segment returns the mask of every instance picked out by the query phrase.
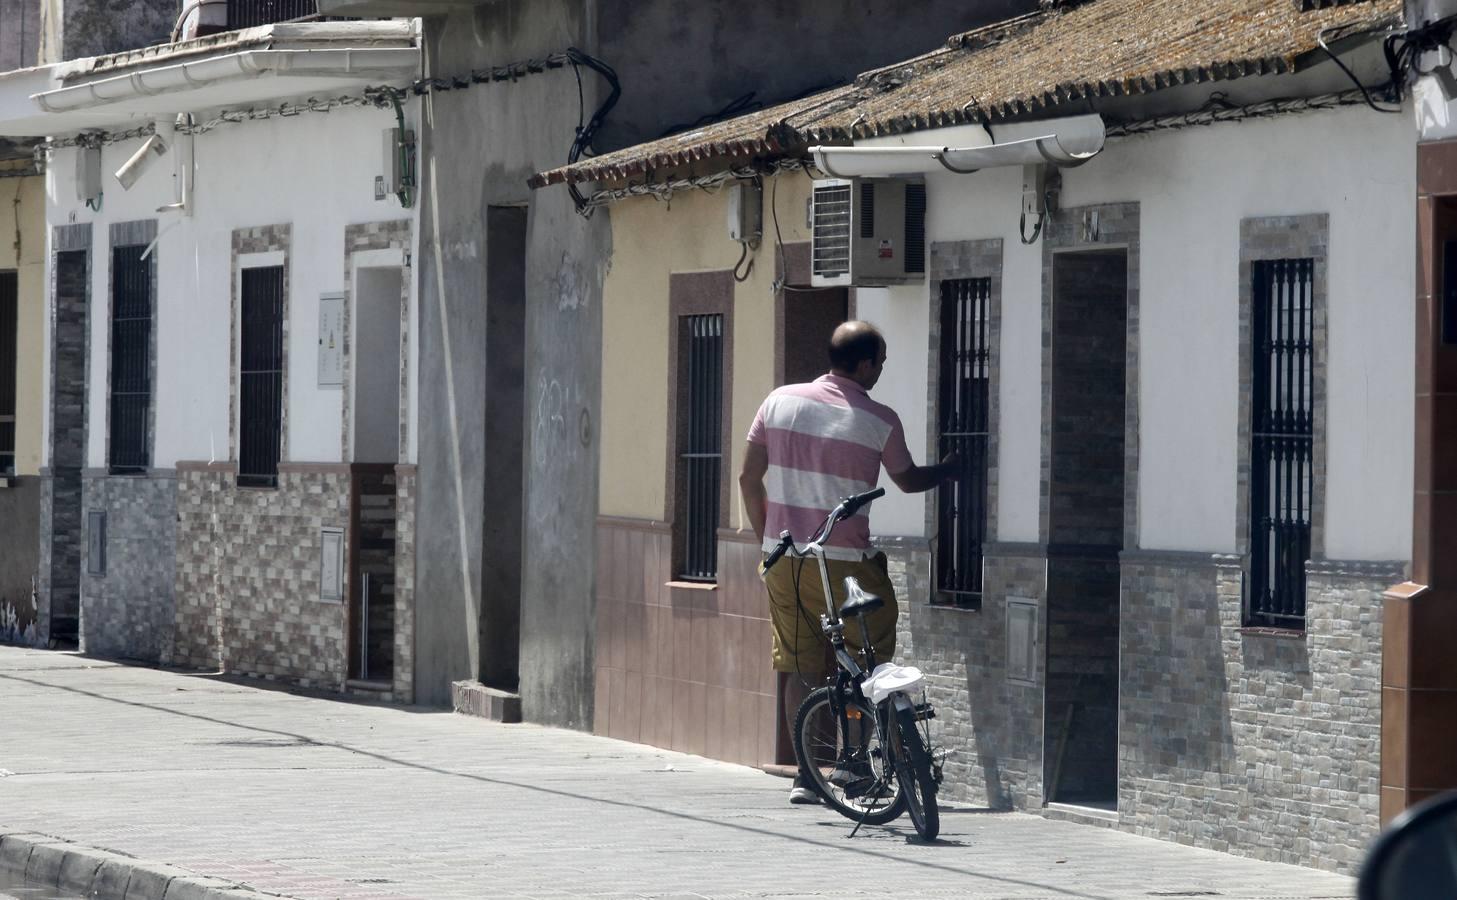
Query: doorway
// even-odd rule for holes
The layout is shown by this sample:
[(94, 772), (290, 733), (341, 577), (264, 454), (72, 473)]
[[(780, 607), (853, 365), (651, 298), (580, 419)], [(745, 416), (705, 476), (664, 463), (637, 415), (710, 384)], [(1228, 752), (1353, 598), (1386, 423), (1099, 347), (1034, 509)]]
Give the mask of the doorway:
[(524, 478), (527, 227), (526, 207), (490, 206), (486, 218), (486, 360), (484, 508), (482, 562), (482, 606), (480, 622), (480, 681), (486, 686), (513, 694), (519, 691), (520, 602), (522, 578), (522, 526)]
[(360, 682), (387, 684), (393, 681), (396, 604), (395, 576), (396, 558), (397, 494), (395, 466), (400, 462), (401, 305), (404, 286), (404, 271), (398, 266), (360, 267), (354, 271), (353, 446), (351, 521), (354, 548), (350, 586), (352, 613), (350, 652), (352, 677)]
[(1046, 800), (1117, 810), (1118, 664), (1120, 585), (1119, 554), (1124, 545), (1127, 342), (1127, 252), (1121, 249), (1054, 253), (1051, 332), (1051, 415), (1048, 529), (1047, 622), (1044, 747)]

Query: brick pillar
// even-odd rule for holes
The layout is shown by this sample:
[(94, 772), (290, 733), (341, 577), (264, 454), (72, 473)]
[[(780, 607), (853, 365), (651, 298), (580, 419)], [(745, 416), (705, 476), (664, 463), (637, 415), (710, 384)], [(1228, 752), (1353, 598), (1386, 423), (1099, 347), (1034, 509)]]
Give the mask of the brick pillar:
[(1384, 823), (1405, 808), (1444, 790), (1457, 788), (1457, 657), (1450, 652), (1450, 636), (1457, 632), (1457, 320), (1450, 324), (1446, 341), (1443, 334), (1444, 295), (1451, 319), (1457, 315), (1457, 267), (1446, 285), (1443, 262), (1447, 241), (1457, 241), (1457, 140), (1418, 145), (1417, 288), (1415, 342), (1415, 451), (1412, 580), (1386, 591), (1383, 627), (1381, 817)]

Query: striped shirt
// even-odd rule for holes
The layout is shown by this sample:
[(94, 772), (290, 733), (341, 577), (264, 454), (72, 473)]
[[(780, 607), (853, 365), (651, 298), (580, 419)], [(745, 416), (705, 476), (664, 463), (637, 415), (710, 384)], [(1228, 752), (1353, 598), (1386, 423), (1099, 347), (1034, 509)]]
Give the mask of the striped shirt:
[[(809, 383), (787, 385), (772, 392), (759, 409), (747, 436), (750, 442), (766, 446), (768, 462), (765, 484), (767, 496), (764, 550), (773, 550), (782, 531), (789, 530), (798, 544), (808, 541), (841, 498), (874, 489), (882, 464), (891, 475), (901, 474), (913, 465), (899, 417), (892, 409), (871, 399), (864, 388), (851, 379), (829, 373)], [(825, 549), (830, 558), (857, 560), (873, 552), (869, 537), (868, 506), (837, 527)]]

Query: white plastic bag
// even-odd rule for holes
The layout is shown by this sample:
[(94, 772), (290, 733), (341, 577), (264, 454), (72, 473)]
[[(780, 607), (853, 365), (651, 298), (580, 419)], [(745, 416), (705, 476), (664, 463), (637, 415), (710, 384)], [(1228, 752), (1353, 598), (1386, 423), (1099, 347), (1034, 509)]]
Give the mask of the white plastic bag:
[(871, 674), (862, 684), (862, 692), (875, 704), (881, 703), (894, 692), (899, 691), (909, 692), (918, 688), (924, 680), (924, 676), (919, 668), (903, 666), (892, 663), (882, 663), (875, 668)]

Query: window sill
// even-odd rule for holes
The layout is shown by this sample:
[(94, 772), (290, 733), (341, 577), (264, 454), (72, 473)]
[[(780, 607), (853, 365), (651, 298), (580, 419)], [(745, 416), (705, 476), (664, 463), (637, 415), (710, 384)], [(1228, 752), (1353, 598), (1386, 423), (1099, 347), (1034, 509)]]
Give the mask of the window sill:
[(972, 604), (960, 604), (952, 602), (932, 600), (926, 604), (930, 609), (943, 610), (953, 612), (974, 613), (978, 613), (982, 611), (982, 606), (980, 602)]
[(1289, 640), (1304, 640), (1306, 633), (1305, 629), (1282, 628), (1263, 626), (1245, 626), (1237, 630), (1243, 636), (1266, 637)]
[(690, 581), (683, 581), (671, 580), (665, 583), (665, 586), (671, 589), (682, 589), (702, 591), (716, 591), (718, 587), (717, 583)]

